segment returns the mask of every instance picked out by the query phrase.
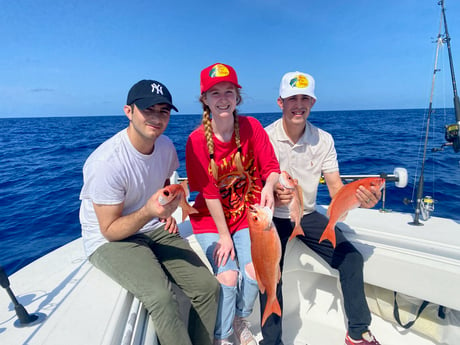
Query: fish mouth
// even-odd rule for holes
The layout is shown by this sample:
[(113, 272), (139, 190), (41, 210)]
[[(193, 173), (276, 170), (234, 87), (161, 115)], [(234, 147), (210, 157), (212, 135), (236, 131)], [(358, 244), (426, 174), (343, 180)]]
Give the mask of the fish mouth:
[(161, 194), (158, 198), (158, 201), (161, 206), (163, 206), (169, 203), (176, 198), (176, 195), (167, 190), (164, 190), (162, 196)]
[(263, 206), (257, 205), (249, 205), (249, 212), (252, 214), (257, 214), (259, 209), (263, 211), (267, 217), (269, 222), (271, 222), (273, 218), (273, 213), (271, 209), (267, 206), (261, 207)]
[(293, 189), (293, 187), (289, 185), (287, 180), (285, 179), (283, 175), (280, 175), (279, 178), (279, 183), (285, 188), (289, 189)]
[(253, 214), (257, 213), (257, 207), (254, 205), (249, 205), (249, 212)]
[(266, 213), (270, 223), (272, 222), (273, 218), (273, 213), (271, 209), (267, 206), (266, 206), (263, 208), (265, 213)]

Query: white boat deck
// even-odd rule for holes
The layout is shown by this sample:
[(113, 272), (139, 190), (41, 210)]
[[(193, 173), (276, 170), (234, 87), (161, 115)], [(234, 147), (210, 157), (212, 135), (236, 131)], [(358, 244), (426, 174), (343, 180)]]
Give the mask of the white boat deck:
[[(409, 344), (414, 345), (445, 344), (456, 345), (460, 336), (460, 299), (457, 294), (460, 283), (460, 224), (451, 220), (432, 218), (423, 226), (410, 226), (411, 216), (398, 213), (381, 213), (376, 210), (365, 210), (357, 209), (349, 213), (346, 226), (342, 225), (348, 237), (359, 249), (365, 257), (364, 273), (370, 306), (386, 318), (385, 313), (392, 313), (392, 301), (388, 301), (389, 295), (382, 292), (397, 291), (449, 307), (447, 311), (451, 325), (437, 326), (432, 330), (433, 322), (422, 315), (414, 327), (415, 331), (407, 331), (373, 314), (371, 329), (383, 345)], [(39, 312), (47, 315), (45, 322), (29, 327), (18, 328), (13, 325), (17, 318), (7, 293), (0, 292), (0, 344), (5, 345), (42, 345), (145, 344), (156, 344), (153, 326), (142, 307), (137, 300), (98, 270), (91, 266), (84, 256), (81, 237), (10, 276), (11, 288), (20, 302), (31, 313)], [(288, 245), (283, 277), (285, 298), (283, 343), (306, 345), (343, 344), (346, 328), (336, 270), (331, 269), (318, 257), (297, 240), (292, 240)], [(181, 232), (204, 259), (203, 255), (191, 232), (190, 223), (186, 222), (181, 225)], [(258, 303), (250, 319), (254, 333), (260, 339)], [(179, 295), (184, 312), (187, 308), (187, 302)], [(427, 328), (426, 334), (421, 336), (417, 328)]]

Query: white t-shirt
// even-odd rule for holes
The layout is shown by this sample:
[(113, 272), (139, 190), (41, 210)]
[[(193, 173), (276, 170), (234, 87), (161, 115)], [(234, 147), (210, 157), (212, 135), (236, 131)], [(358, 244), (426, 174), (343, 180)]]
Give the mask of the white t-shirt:
[[(89, 157), (83, 166), (83, 185), (80, 195), (81, 204), (80, 211), (80, 220), (85, 251), (89, 257), (97, 248), (108, 241), (101, 233), (98, 221), (94, 210), (93, 203), (107, 205), (116, 205), (124, 202), (124, 207), (122, 215), (127, 215), (143, 207), (148, 199), (159, 189), (163, 187), (165, 182), (179, 166), (179, 162), (175, 148), (171, 140), (163, 135), (156, 139), (154, 152), (146, 156), (135, 149), (128, 138), (127, 129), (124, 129), (100, 145)], [(158, 228), (162, 225), (157, 217), (153, 219), (140, 229), (138, 233), (146, 232)]]
[[(297, 179), (303, 191), (304, 210), (304, 214), (308, 214), (315, 211), (318, 186), (319, 180), (322, 173), (327, 173), (334, 172), (339, 170), (336, 152), (333, 139), (331, 135), (325, 131), (320, 129), (307, 121), (305, 132), (295, 145), (286, 134), (283, 127), (282, 118), (265, 127), (279, 162), (281, 171), (286, 171), (290, 174), (292, 178)], [(282, 218), (289, 218), (289, 211), (288, 206), (275, 207), (274, 217)]]

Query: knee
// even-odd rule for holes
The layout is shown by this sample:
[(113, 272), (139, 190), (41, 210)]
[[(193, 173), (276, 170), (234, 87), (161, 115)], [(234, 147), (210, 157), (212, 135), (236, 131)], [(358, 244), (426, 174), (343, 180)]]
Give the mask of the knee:
[(145, 307), (150, 313), (154, 312), (156, 313), (164, 311), (170, 309), (172, 305), (176, 302), (172, 291), (168, 288), (158, 289), (153, 293), (148, 296), (140, 297), (139, 300), (143, 303)]
[(210, 275), (209, 279), (202, 279), (200, 283), (196, 285), (196, 289), (193, 291), (191, 296), (189, 296), (193, 304), (194, 301), (200, 302), (209, 301), (213, 301), (217, 303), (219, 297), (220, 291), (220, 285), (218, 281), (214, 275)]
[(245, 272), (246, 275), (251, 279), (255, 281), (256, 279), (255, 270), (254, 266), (252, 262), (251, 262), (247, 264), (246, 264), (244, 268)]
[(340, 265), (339, 270), (342, 268), (354, 271), (357, 270), (362, 270), (364, 261), (362, 256), (360, 252), (356, 251), (352, 251), (354, 252), (347, 253), (347, 254), (344, 259), (342, 265)]
[(238, 276), (238, 272), (233, 270), (229, 270), (224, 272), (217, 274), (217, 280), (218, 280), (220, 284), (231, 287), (235, 287), (237, 284)]

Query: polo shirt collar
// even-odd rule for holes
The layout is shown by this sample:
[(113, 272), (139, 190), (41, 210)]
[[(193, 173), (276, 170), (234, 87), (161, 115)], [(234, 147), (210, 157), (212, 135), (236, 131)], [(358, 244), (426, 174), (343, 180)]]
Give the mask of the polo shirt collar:
[(304, 145), (311, 144), (312, 132), (311, 124), (307, 121), (306, 123), (306, 127), (304, 132), (297, 143), (293, 144), (291, 140), (287, 135), (284, 129), (282, 119), (279, 119), (276, 124), (275, 129), (276, 137), (278, 141), (289, 142), (294, 145)]

